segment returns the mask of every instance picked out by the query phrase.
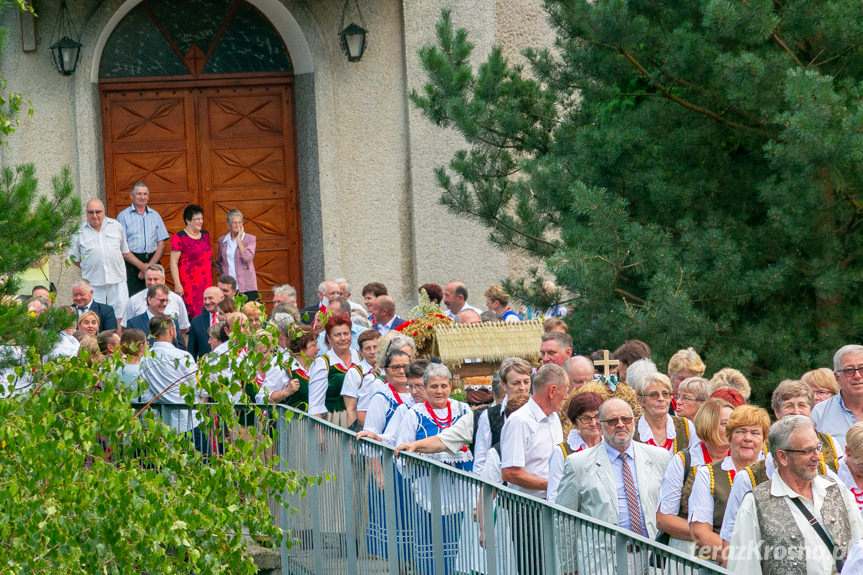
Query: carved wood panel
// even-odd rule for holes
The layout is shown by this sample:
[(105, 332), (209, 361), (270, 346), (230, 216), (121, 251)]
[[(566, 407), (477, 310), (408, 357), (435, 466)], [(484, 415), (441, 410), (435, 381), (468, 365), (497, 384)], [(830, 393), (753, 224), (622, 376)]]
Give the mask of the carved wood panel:
[[(297, 288), (302, 302), (302, 265), (292, 80), (283, 78), (270, 85), (242, 85), (196, 86), (185, 83), (182, 88), (172, 88), (168, 80), (162, 88), (107, 85), (101, 88), (102, 114), (106, 180), (107, 211), (111, 218), (130, 204), (129, 191), (135, 181), (145, 181), (150, 189), (150, 206), (161, 214), (171, 235), (183, 228), (182, 211), (188, 204), (195, 203), (205, 208), (205, 230), (210, 232), (214, 256), (217, 252), (216, 240), (227, 232), (225, 217), (232, 208), (244, 212), (246, 231), (259, 239), (255, 258), (259, 290), (266, 301), (271, 301), (273, 284), (290, 283)], [(167, 252), (161, 263), (169, 270)]]

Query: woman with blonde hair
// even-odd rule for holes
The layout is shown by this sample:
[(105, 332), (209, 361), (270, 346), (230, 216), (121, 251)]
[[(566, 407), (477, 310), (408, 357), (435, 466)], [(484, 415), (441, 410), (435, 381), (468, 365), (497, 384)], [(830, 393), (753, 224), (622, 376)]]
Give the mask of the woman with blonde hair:
[(100, 320), (98, 314), (91, 310), (88, 310), (82, 314), (78, 319), (77, 325), (77, 329), (86, 333), (91, 336), (95, 337), (100, 331)]
[(667, 368), (667, 374), (672, 384), (673, 394), (671, 406), (674, 414), (682, 415), (677, 413), (677, 399), (680, 384), (686, 379), (694, 377), (700, 377), (704, 374), (706, 367), (698, 353), (691, 347), (677, 351), (669, 360)]
[(711, 398), (706, 400), (695, 416), (694, 421), (695, 430), (701, 441), (696, 445), (684, 450), (679, 451), (671, 458), (660, 488), (660, 504), (657, 514), (657, 527), (671, 536), (669, 545), (684, 552), (693, 554), (695, 549), (688, 523), (688, 505), (696, 473), (698, 467), (726, 457), (729, 453), (728, 441), (725, 434), (726, 424), (733, 411), (733, 405), (721, 399)]
[(839, 463), (838, 476), (854, 496), (858, 507), (863, 514), (863, 422), (858, 422), (851, 426), (846, 433), (845, 458), (841, 459)]
[(710, 392), (711, 396), (717, 389), (730, 388), (739, 392), (744, 400), (748, 402), (751, 392), (750, 384), (745, 376), (738, 370), (731, 368), (723, 368), (714, 374), (710, 381), (711, 385)]
[(763, 446), (770, 427), (770, 417), (765, 409), (751, 405), (743, 405), (734, 409), (726, 423), (725, 434), (730, 446), (730, 454), (724, 458), (698, 468), (689, 501), (688, 519), (690, 532), (696, 547), (706, 551), (697, 555), (718, 561), (723, 557), (722, 551), (726, 544), (719, 535), (732, 484), (737, 473), (757, 462), (763, 454)]
[(698, 436), (692, 423), (686, 418), (670, 415), (668, 411), (672, 395), (672, 386), (668, 377), (659, 372), (640, 377), (635, 387), (635, 395), (643, 411), (635, 426), (633, 440), (664, 448), (672, 453), (694, 446), (699, 440)]
[(832, 397), (839, 392), (839, 388), (838, 383), (833, 372), (830, 368), (818, 368), (805, 373), (800, 377), (801, 381), (809, 386), (812, 391), (815, 405)]

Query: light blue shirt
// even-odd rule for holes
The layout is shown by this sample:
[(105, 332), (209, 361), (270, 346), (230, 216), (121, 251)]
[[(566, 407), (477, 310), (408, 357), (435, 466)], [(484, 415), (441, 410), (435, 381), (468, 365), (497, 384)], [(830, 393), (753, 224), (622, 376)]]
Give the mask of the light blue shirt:
[(117, 220), (123, 227), (126, 233), (126, 240), (130, 251), (134, 253), (151, 253), (155, 252), (158, 242), (166, 240), (169, 236), (161, 216), (154, 210), (146, 207), (143, 215), (137, 212), (134, 206), (130, 206), (118, 214)]
[[(610, 461), (615, 482), (618, 501), (618, 506), (619, 514), (618, 525), (623, 528), (632, 531), (629, 514), (623, 475), (623, 462), (619, 457), (621, 452), (604, 442), (603, 442)], [(633, 444), (631, 443), (625, 451), (628, 457), (626, 462), (630, 469), (638, 498), (639, 512), (641, 518), (642, 528), (646, 530), (646, 524), (643, 511), (641, 504), (635, 465)], [(640, 534), (646, 536), (646, 531)]]
[(831, 434), (836, 444), (840, 454), (844, 453), (844, 448), (846, 443), (845, 436), (848, 429), (856, 423), (856, 417), (850, 410), (846, 408), (840, 393), (818, 404), (813, 408), (811, 416), (819, 432)]

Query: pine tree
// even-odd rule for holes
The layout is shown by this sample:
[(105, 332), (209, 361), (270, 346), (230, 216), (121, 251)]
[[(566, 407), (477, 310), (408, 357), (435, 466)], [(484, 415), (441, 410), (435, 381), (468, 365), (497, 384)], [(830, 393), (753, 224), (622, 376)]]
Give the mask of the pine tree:
[[(496, 47), (477, 70), (468, 63), (472, 48), (464, 31), (455, 29), (446, 11), (437, 27), (438, 43), (419, 52), (430, 82), (410, 97), (431, 122), (460, 132), (469, 146), (436, 172), (445, 207), (488, 226), (492, 243), (533, 255), (569, 294), (571, 332), (580, 351), (612, 347), (629, 337), (649, 341), (659, 364), (678, 348), (692, 345), (706, 357), (709, 372), (731, 365), (768, 384), (829, 363), (834, 350), (861, 337), (863, 264), (863, 110), (861, 106), (863, 67), (863, 4), (851, 1), (777, 2), (766, 0), (671, 2), (611, 0), (547, 0), (544, 5), (556, 37), (554, 49), (525, 49), (526, 66), (512, 65)], [(540, 280), (519, 278), (506, 284), (513, 294), (529, 300)]]

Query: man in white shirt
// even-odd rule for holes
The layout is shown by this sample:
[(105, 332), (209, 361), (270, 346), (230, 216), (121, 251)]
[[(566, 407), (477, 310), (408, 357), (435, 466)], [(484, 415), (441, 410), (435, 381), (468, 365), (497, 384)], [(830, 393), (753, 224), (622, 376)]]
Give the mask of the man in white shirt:
[[(801, 415), (789, 415), (774, 423), (768, 434), (768, 445), (777, 469), (769, 479), (745, 495), (739, 510), (731, 540), (728, 570), (738, 575), (769, 575), (791, 573), (806, 573), (810, 575), (831, 575), (838, 572), (850, 546), (863, 536), (863, 521), (853, 496), (844, 485), (817, 473), (822, 447), (811, 418)], [(831, 550), (827, 541), (836, 549)]]
[(443, 313), (453, 320), (457, 320), (458, 314), (464, 309), (473, 309), (477, 314), (481, 314), (481, 310), (467, 303), (468, 293), (466, 288), (463, 283), (454, 281), (446, 284), (444, 291), (443, 303), (449, 308)]
[(185, 395), (183, 387), (191, 386), (197, 401), (196, 380), (197, 366), (190, 353), (178, 349), (171, 343), (176, 337), (176, 329), (171, 317), (164, 313), (153, 317), (150, 321), (150, 332), (154, 338), (154, 342), (150, 348), (152, 355), (147, 355), (141, 360), (140, 375), (148, 383), (148, 388), (141, 397), (140, 401), (145, 404), (152, 400), (154, 404), (170, 404), (176, 407), (169, 408), (168, 417), (163, 420), (180, 433), (192, 432), (192, 437), (197, 449), (206, 452), (206, 443), (204, 434), (198, 429), (197, 411), (186, 407)]
[(170, 237), (160, 215), (154, 210), (148, 207), (150, 192), (147, 186), (143, 181), (133, 183), (130, 194), (131, 205), (117, 215), (117, 220), (123, 227), (126, 233), (126, 238), (132, 257), (126, 260), (127, 284), (129, 294), (136, 293), (145, 287), (144, 282), (144, 272), (147, 265), (158, 263), (164, 254), (166, 240)]
[[(131, 296), (127, 303), (121, 319), (120, 324), (123, 328), (127, 327), (128, 320), (142, 313), (147, 310), (147, 288), (156, 284), (165, 284), (165, 271), (163, 266), (159, 264), (150, 264), (145, 268), (144, 277), (146, 288)], [(190, 325), (190, 320), (185, 306), (182, 297), (169, 290), (167, 306), (163, 312), (173, 317), (176, 321), (182, 335), (186, 338)]]
[(399, 326), (404, 320), (396, 314), (396, 309), (394, 300), (389, 295), (383, 295), (375, 299), (373, 308), (375, 312), (373, 316), (374, 320), (373, 326), (382, 336)]
[(103, 203), (98, 199), (90, 199), (86, 206), (86, 222), (72, 238), (68, 257), (81, 269), (82, 277), (91, 283), (94, 293), (94, 299), (100, 303), (105, 303), (113, 307), (117, 318), (121, 317), (128, 298), (126, 279), (125, 261), (138, 261), (127, 246), (125, 230), (117, 220), (106, 217)]
[[(530, 400), (507, 419), (501, 431), (501, 472), (503, 480), (515, 489), (542, 499), (546, 497), (549, 457), (555, 446), (563, 441), (562, 427), (557, 412), (561, 409), (568, 390), (568, 381), (565, 371), (557, 365), (544, 365), (537, 371), (533, 381), (533, 393)], [(517, 536), (523, 540), (523, 545), (517, 545), (517, 560), (520, 573), (544, 573), (542, 533), (537, 530), (529, 530)]]

